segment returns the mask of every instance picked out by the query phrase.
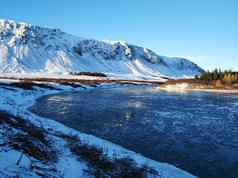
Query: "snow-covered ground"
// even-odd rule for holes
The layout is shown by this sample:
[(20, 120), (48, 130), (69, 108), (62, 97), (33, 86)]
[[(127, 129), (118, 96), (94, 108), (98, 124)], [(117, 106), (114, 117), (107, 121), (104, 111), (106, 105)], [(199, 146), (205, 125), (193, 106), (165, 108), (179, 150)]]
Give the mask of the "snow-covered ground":
[(76, 79), (81, 80), (100, 80), (115, 79), (112, 77), (99, 77), (93, 76), (79, 75), (61, 74), (55, 74), (37, 73), (20, 74), (18, 73), (0, 73), (0, 77), (2, 80), (5, 79), (23, 79), (21, 80), (28, 79), (32, 79), (32, 80), (41, 78), (46, 79), (57, 79), (74, 80)]
[[(78, 160), (76, 156), (71, 153), (69, 149), (64, 145), (66, 144), (64, 139), (51, 135), (51, 133), (61, 133), (67, 135), (77, 135), (81, 141), (90, 145), (94, 145), (99, 148), (103, 148), (109, 157), (112, 157), (116, 155), (121, 158), (126, 157), (130, 157), (139, 165), (145, 164), (158, 171), (162, 178), (190, 178), (195, 177), (188, 173), (173, 166), (165, 163), (160, 163), (144, 157), (134, 152), (125, 149), (120, 146), (90, 135), (85, 134), (67, 127), (57, 122), (50, 119), (39, 117), (27, 110), (35, 101), (38, 98), (42, 96), (62, 91), (36, 87), (32, 90), (26, 90), (5, 85), (0, 87), (0, 111), (4, 111), (28, 120), (34, 124), (40, 126), (49, 131), (49, 136), (53, 141), (53, 143), (60, 152), (58, 161), (53, 165), (57, 171), (57, 175), (54, 171), (55, 176), (68, 178), (79, 177), (91, 177), (86, 175), (84, 171), (89, 166), (84, 161)], [(24, 154), (19, 165), (15, 165), (21, 154), (19, 151), (7, 148), (1, 145), (3, 143), (4, 133), (1, 132), (1, 126), (0, 128), (0, 177), (3, 177), (4, 175), (24, 177), (24, 178), (33, 177), (41, 177), (30, 169), (30, 164), (29, 157)], [(53, 84), (49, 84), (56, 88), (61, 89), (64, 91), (70, 91), (72, 90), (80, 92), (81, 88), (77, 89), (72, 87)], [(17, 81), (5, 80), (0, 80), (0, 84), (3, 83), (7, 84)], [(93, 88), (85, 86), (88, 90)], [(104, 87), (110, 87), (110, 85), (105, 85)]]
[(192, 77), (199, 74), (204, 71), (198, 66), (189, 60), (182, 58), (161, 56), (146, 48), (134, 45), (124, 42), (117, 42), (101, 41), (90, 39), (81, 38), (65, 33), (58, 29), (43, 28), (25, 23), (19, 23), (8, 20), (0, 20), (0, 72), (13, 74), (17, 73), (34, 74), (68, 74), (71, 72), (101, 72), (113, 77), (132, 79), (138, 78), (143, 79), (159, 79), (162, 77)]

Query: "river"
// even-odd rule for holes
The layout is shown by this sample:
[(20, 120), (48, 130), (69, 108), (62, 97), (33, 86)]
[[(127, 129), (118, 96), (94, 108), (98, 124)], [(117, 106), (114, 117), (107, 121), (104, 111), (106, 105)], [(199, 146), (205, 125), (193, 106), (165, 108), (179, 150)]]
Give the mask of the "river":
[(140, 86), (129, 86), (131, 87), (99, 88), (77, 92), (68, 92), (51, 95), (40, 98), (31, 109), (36, 114), (53, 119), (77, 130), (103, 138), (132, 150), (152, 159), (172, 164), (193, 174), (202, 178), (238, 178), (238, 95), (215, 93), (198, 92), (182, 93), (176, 93), (160, 91), (152, 87)]

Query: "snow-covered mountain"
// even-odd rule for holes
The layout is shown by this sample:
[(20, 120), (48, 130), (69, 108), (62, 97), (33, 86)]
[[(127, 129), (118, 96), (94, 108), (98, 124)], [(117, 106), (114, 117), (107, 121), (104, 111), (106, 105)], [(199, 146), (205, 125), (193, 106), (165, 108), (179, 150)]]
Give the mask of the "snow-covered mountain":
[(100, 72), (105, 73), (108, 75), (124, 77), (155, 78), (162, 76), (177, 77), (184, 77), (193, 76), (204, 71), (195, 64), (190, 61), (183, 58), (173, 58), (161, 56), (158, 55), (149, 49), (129, 44), (125, 42), (113, 42), (101, 41), (76, 37), (63, 32), (58, 29), (54, 29), (44, 28), (24, 23), (19, 23), (8, 20), (0, 20), (0, 73), (43, 73), (66, 74), (72, 72), (79, 72), (83, 71), (92, 72)]

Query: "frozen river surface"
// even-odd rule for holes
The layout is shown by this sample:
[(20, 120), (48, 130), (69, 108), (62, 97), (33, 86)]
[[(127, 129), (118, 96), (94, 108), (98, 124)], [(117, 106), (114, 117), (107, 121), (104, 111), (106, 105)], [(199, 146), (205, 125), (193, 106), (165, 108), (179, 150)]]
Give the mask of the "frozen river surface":
[(63, 93), (47, 96), (39, 99), (31, 109), (39, 115), (51, 118), (80, 131), (101, 137), (140, 153), (143, 155), (158, 161), (170, 163), (191, 173), (202, 178), (238, 178), (238, 95), (196, 92), (192, 93), (173, 93), (158, 91), (150, 87), (132, 86), (134, 87), (122, 87), (107, 89), (98, 89), (67, 93)]

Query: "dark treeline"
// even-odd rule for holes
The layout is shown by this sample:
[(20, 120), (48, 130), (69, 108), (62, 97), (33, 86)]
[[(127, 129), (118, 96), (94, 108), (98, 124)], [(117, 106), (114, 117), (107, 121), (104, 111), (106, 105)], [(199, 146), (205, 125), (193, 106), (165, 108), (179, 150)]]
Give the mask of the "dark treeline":
[(237, 83), (238, 81), (238, 72), (235, 72), (231, 70), (227, 70), (223, 71), (220, 69), (216, 69), (212, 71), (208, 71), (204, 72), (201, 76), (196, 76), (195, 78), (200, 80), (207, 81), (218, 81), (218, 80), (222, 82), (222, 83), (229, 84)]

